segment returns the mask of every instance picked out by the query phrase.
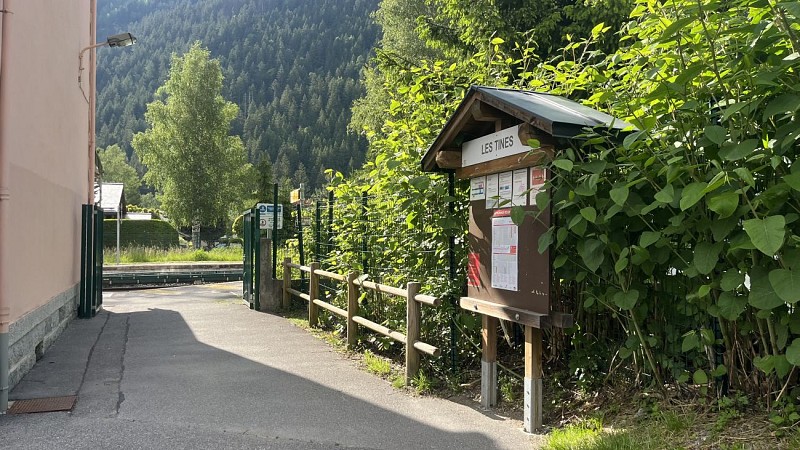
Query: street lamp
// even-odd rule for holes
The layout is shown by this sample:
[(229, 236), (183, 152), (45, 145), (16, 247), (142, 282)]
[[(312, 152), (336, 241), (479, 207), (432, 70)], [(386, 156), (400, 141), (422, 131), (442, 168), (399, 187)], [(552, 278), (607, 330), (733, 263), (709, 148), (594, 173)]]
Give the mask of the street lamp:
[(82, 61), (84, 53), (89, 50), (92, 49), (105, 46), (112, 47), (126, 47), (135, 44), (137, 40), (131, 33), (122, 33), (107, 37), (106, 41), (94, 44), (83, 48), (79, 54), (79, 72), (78, 81), (80, 86), (83, 67)]
[(107, 37), (106, 41), (97, 43), (83, 48), (79, 53), (79, 72), (78, 79), (79, 87), (85, 99), (89, 105), (89, 109), (88, 149), (89, 172), (88, 177), (88, 204), (94, 204), (95, 163), (94, 140), (95, 91), (94, 80), (94, 68), (90, 71), (89, 88), (89, 94), (88, 98), (82, 84), (83, 60), (84, 53), (92, 49), (105, 46), (112, 47), (123, 47), (133, 45), (137, 39), (130, 33), (122, 33)]

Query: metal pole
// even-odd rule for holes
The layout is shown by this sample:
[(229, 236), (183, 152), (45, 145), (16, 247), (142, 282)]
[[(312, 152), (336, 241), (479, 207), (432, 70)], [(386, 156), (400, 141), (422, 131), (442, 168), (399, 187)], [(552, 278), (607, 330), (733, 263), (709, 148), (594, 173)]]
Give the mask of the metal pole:
[(314, 257), (314, 261), (320, 261), (321, 257), (320, 245), (321, 233), (321, 207), (322, 209), (321, 201), (317, 200), (316, 202), (315, 221), (315, 234)]
[(278, 227), (278, 184), (274, 182), (273, 189), (273, 216), (272, 239), (272, 279), (276, 279), (277, 259), (277, 239), (278, 235), (277, 231)]
[(328, 194), (328, 221), (326, 233), (326, 241), (328, 245), (328, 249), (327, 253), (329, 254), (333, 248), (332, 233), (332, 227), (334, 212), (333, 210), (334, 206), (334, 194), (332, 190)]
[[(298, 240), (298, 247), (300, 263), (301, 266), (305, 266), (305, 260), (303, 240), (302, 208), (301, 203), (303, 202), (299, 202), (296, 207), (297, 218)], [(300, 271), (301, 282), (301, 286), (305, 286), (305, 271)]]
[[(458, 301), (458, 296), (452, 295), (453, 310), (450, 319), (450, 360), (452, 373), (457, 373), (457, 354), (458, 338), (457, 331)], [(452, 232), (448, 238), (448, 245), (449, 279), (453, 282), (456, 278), (455, 238)], [(455, 212), (455, 206), (454, 202), (455, 194), (455, 179), (453, 173), (448, 173), (448, 195), (451, 199), (448, 203), (448, 213), (451, 218)]]
[(121, 219), (120, 217), (121, 209), (118, 204), (117, 210), (117, 214), (116, 243), (116, 264), (120, 264), (120, 237)]
[(251, 305), (251, 309), (260, 310), (260, 292), (261, 254), (261, 243), (260, 220), (260, 208), (256, 207), (254, 210), (254, 220), (252, 221), (254, 232), (253, 231), (254, 239), (254, 248), (255, 252), (254, 257), (254, 266), (255, 270), (253, 271), (255, 275), (254, 290), (254, 301)]
[(361, 248), (362, 256), (362, 267), (363, 273), (367, 274), (369, 272), (368, 268), (367, 247), (367, 202), (368, 200), (366, 191), (362, 195), (361, 204), (362, 202), (362, 219), (361, 217), (362, 225), (362, 244)]

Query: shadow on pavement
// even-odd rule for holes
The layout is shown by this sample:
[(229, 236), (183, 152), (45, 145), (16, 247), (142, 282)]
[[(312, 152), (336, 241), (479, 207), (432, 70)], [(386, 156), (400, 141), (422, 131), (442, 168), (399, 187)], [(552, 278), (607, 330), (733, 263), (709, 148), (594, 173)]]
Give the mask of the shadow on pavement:
[[(450, 448), (455, 449), (506, 449), (479, 431), (455, 431), (468, 429), (456, 414), (449, 419), (425, 411), (426, 398), (411, 398), (397, 391), (377, 395), (352, 389), (364, 375), (346, 364), (329, 363), (330, 351), (316, 349), (300, 354), (290, 335), (283, 343), (280, 333), (266, 334), (270, 342), (254, 343), (252, 337), (262, 335), (250, 325), (220, 320), (220, 311), (200, 305), (191, 312), (154, 308), (144, 311), (108, 312), (91, 351), (80, 353), (88, 358), (79, 381), (64, 382), (59, 370), (65, 366), (44, 358), (30, 374), (11, 395), (21, 399), (31, 385), (46, 388), (48, 380), (62, 380), (60, 391), (51, 394), (68, 395), (77, 386), (78, 401), (72, 413), (53, 413), (23, 416), (0, 416), (0, 447), (23, 448), (63, 448), (66, 441), (75, 449), (98, 445), (128, 448), (179, 443), (178, 447), (285, 448), (290, 449), (343, 447), (393, 449)], [(75, 321), (64, 335), (65, 339), (90, 339), (79, 328), (99, 327), (91, 321)], [(79, 376), (73, 361), (67, 372)], [(258, 351), (271, 353), (263, 361)], [(190, 324), (182, 314), (193, 314)], [(58, 341), (64, 349), (74, 344)], [(284, 357), (288, 363), (271, 364)], [(202, 330), (202, 343), (194, 332)]]

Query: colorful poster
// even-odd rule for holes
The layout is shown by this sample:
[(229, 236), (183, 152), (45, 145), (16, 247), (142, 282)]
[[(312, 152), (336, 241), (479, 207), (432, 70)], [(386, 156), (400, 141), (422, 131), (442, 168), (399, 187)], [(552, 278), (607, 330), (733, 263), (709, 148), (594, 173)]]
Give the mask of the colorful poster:
[(498, 174), (491, 174), (486, 177), (486, 209), (493, 209), (498, 207)]
[(510, 217), (492, 217), (492, 262), (491, 285), (493, 288), (514, 291), (518, 291), (518, 226), (514, 224)]
[(486, 177), (483, 176), (470, 179), (470, 201), (478, 201), (486, 199)]
[(468, 254), (468, 264), (467, 273), (468, 277), (467, 282), (468, 286), (473, 287), (480, 287), (480, 265), (479, 254), (474, 252)]
[(513, 172), (504, 172), (499, 174), (498, 179), (498, 185), (499, 207), (510, 207), (512, 198), (513, 188)]
[(528, 176), (528, 170), (523, 168), (513, 171), (513, 183), (512, 202), (512, 206), (526, 206), (527, 204)]

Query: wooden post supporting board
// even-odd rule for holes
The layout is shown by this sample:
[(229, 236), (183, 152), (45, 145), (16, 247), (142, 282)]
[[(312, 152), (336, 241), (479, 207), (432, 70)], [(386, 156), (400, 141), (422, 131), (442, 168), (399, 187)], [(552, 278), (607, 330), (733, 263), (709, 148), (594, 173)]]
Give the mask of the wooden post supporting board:
[(310, 300), (308, 303), (308, 316), (309, 326), (314, 327), (318, 325), (318, 315), (319, 307), (314, 302), (314, 300), (319, 299), (319, 283), (320, 277), (316, 272), (320, 267), (320, 262), (312, 262), (310, 265), (311, 270), (310, 274), (309, 291)]
[(482, 315), (482, 336), (481, 381), (481, 400), (482, 406), (487, 408), (496, 405), (497, 401), (498, 382), (497, 377), (497, 335), (498, 319), (487, 315)]
[(525, 432), (532, 433), (539, 430), (542, 426), (542, 334), (541, 329), (529, 326), (525, 326), (525, 366), (524, 389), (524, 409), (523, 428)]

